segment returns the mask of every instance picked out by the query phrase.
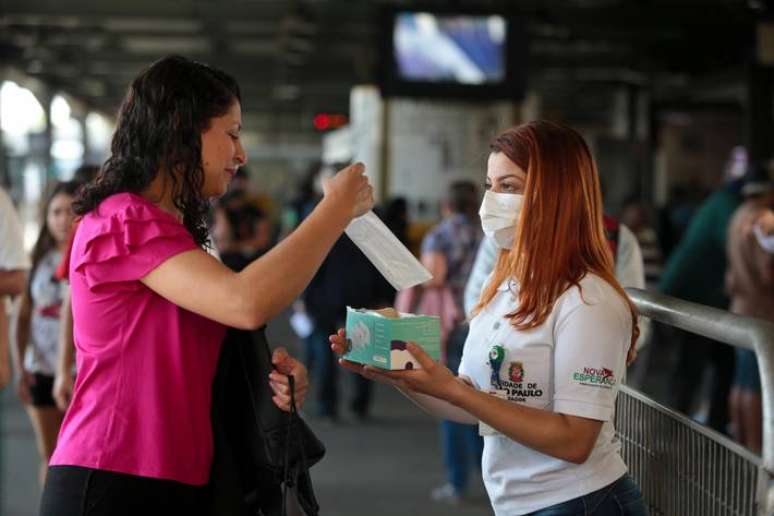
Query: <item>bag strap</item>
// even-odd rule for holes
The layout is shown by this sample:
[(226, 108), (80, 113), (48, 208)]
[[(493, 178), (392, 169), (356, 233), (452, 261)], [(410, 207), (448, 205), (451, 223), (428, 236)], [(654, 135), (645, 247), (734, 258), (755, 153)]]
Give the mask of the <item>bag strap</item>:
[[(287, 510), (288, 488), (293, 487), (294, 483), (290, 469), (289, 458), (289, 453), (294, 420), (298, 417), (297, 412), (295, 398), (295, 380), (293, 375), (286, 375), (288, 379), (290, 392), (290, 409), (287, 419), (287, 424), (283, 470), (282, 510), (281, 515), (287, 516)], [(308, 471), (306, 452), (304, 446), (300, 446), (301, 460), (300, 466), (302, 471)]]

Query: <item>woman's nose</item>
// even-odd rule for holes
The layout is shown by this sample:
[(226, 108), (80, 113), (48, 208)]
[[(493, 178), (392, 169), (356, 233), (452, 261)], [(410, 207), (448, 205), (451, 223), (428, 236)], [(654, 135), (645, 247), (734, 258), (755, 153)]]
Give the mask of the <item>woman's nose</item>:
[(241, 142), (237, 142), (237, 151), (235, 157), (237, 163), (241, 166), (245, 165), (247, 162), (247, 156), (245, 152)]

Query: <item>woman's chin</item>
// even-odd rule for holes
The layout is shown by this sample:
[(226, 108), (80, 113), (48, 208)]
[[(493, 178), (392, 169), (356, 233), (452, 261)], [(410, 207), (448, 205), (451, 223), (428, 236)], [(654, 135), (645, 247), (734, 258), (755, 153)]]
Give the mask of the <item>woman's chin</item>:
[(221, 197), (227, 192), (229, 184), (227, 181), (222, 184), (218, 185), (213, 185), (206, 187), (202, 190), (202, 197), (208, 199)]

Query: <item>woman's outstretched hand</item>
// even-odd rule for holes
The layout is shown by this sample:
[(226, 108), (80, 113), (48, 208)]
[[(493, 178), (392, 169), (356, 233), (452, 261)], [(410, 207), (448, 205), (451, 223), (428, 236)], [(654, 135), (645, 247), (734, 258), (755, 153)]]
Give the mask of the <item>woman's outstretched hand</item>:
[(309, 386), (308, 373), (306, 367), (296, 359), (289, 355), (285, 348), (280, 347), (274, 350), (272, 354), (272, 363), (276, 369), (269, 374), (269, 383), (274, 393), (273, 400), (277, 407), (284, 411), (289, 412), (291, 400), (288, 375), (294, 376), (294, 394), (296, 409), (298, 409), (302, 406)]
[(331, 177), (324, 179), (322, 184), (325, 197), (340, 202), (352, 207), (351, 215), (353, 219), (366, 213), (373, 208), (374, 204), (373, 189), (365, 175), (365, 166), (361, 163), (354, 163), (340, 171)]
[[(432, 359), (421, 347), (412, 342), (407, 342), (407, 350), (420, 365), (421, 369), (402, 370), (390, 371), (370, 366), (366, 366), (342, 359), (339, 360), (340, 365), (369, 379), (393, 385), (406, 390), (431, 396), (449, 401), (453, 400), (459, 389), (464, 384), (448, 368)], [(347, 349), (345, 330), (340, 329), (338, 333), (329, 337), (332, 350), (338, 355), (343, 355)]]

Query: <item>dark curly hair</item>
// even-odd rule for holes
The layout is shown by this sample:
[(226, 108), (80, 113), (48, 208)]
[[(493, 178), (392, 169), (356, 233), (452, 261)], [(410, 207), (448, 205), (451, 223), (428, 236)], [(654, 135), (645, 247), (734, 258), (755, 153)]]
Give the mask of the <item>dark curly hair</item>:
[(183, 223), (199, 246), (209, 245), (206, 221), (209, 203), (201, 194), (204, 178), (201, 154), (201, 135), (209, 126), (211, 119), (224, 115), (235, 101), (241, 101), (239, 87), (231, 76), (212, 67), (178, 56), (168, 56), (154, 63), (133, 80), (119, 110), (117, 126), (111, 142), (111, 155), (104, 164), (96, 180), (84, 187), (74, 204), (75, 213), (81, 216), (93, 210), (107, 197), (120, 192), (140, 193), (147, 188), (160, 172), (169, 174), (173, 187), (173, 203), (183, 216)]

